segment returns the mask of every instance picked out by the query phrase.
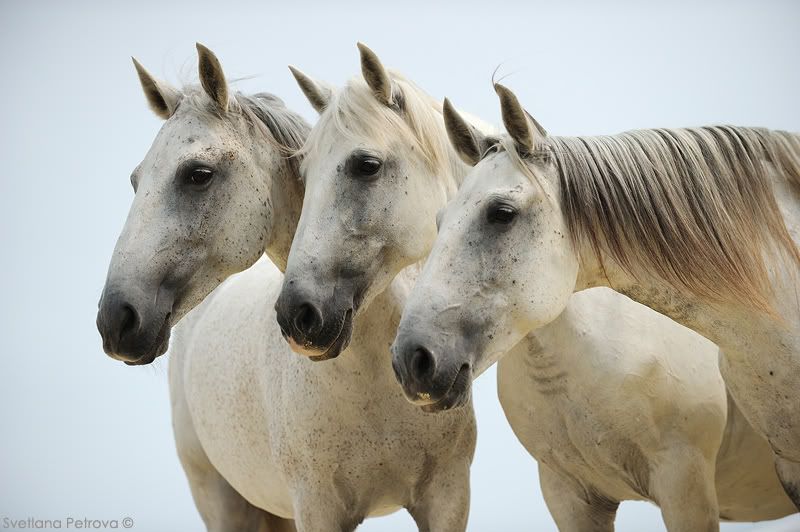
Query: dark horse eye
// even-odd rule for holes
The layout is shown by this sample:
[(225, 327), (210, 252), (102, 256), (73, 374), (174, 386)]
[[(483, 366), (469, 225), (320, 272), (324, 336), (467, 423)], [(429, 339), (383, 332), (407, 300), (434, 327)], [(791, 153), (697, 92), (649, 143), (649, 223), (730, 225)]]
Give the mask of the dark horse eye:
[(192, 169), (187, 173), (186, 180), (187, 183), (195, 187), (203, 187), (208, 185), (213, 177), (213, 172), (210, 168), (198, 167)]
[(364, 156), (355, 161), (354, 172), (358, 177), (373, 177), (381, 170), (382, 163), (379, 159), (369, 156)]
[(487, 214), (487, 218), (488, 222), (494, 224), (507, 225), (514, 221), (518, 211), (512, 206), (505, 204), (500, 204), (491, 207)]

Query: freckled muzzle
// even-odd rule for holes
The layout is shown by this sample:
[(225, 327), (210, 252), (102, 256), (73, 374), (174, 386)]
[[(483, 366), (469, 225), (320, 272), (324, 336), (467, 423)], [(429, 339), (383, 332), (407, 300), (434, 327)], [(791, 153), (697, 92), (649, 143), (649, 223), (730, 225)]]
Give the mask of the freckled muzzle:
[(157, 296), (137, 287), (118, 285), (107, 285), (99, 302), (96, 323), (103, 341), (103, 348), (106, 354), (129, 365), (143, 365), (151, 363), (168, 350), (171, 328), (171, 319), (174, 302), (174, 291), (156, 288)]
[(462, 406), (468, 402), (471, 394), (472, 365), (465, 351), (458, 346), (445, 346), (433, 339), (427, 338), (410, 328), (401, 327), (392, 348), (392, 364), (397, 378), (403, 389), (407, 399), (428, 412), (442, 411)]
[(318, 302), (294, 280), (286, 280), (275, 306), (277, 320), (283, 336), (296, 353), (306, 356), (315, 361), (321, 361), (336, 358), (348, 346), (352, 336), (355, 307), (352, 294), (337, 293), (326, 303)]

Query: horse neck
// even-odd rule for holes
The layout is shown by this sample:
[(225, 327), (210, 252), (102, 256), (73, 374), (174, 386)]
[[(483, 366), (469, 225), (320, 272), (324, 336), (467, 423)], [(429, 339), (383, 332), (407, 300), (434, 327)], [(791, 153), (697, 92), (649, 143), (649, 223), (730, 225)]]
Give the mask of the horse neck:
[(302, 205), (304, 188), (298, 172), (298, 165), (290, 163), (286, 155), (264, 140), (264, 144), (259, 151), (264, 155), (259, 165), (265, 185), (269, 187), (269, 201), (264, 206), (268, 227), (267, 232), (269, 236), (265, 244), (264, 252), (281, 271), (285, 271), (292, 241), (300, 216)]
[(373, 386), (377, 383), (385, 383), (391, 390), (397, 383), (392, 367), (390, 346), (394, 340), (406, 298), (412, 287), (418, 268), (415, 264), (407, 268), (398, 274), (387, 289), (377, 295), (370, 301), (369, 306), (359, 313), (353, 325), (353, 336), (347, 349), (335, 361), (339, 370), (365, 379)]
[(599, 286), (608, 287), (664, 315), (704, 336), (719, 346), (729, 358), (746, 357), (754, 345), (762, 346), (765, 353), (774, 349), (781, 349), (780, 345), (788, 346), (787, 335), (793, 335), (792, 330), (779, 320), (761, 311), (745, 308), (739, 305), (711, 301), (674, 286), (647, 272), (638, 272), (634, 275), (624, 270), (607, 257), (602, 260), (593, 259), (594, 253), (582, 253), (576, 291)]
[[(602, 250), (600, 259), (590, 243), (581, 243), (577, 250), (580, 266), (576, 286), (578, 290), (595, 286), (609, 287), (667, 316), (706, 337), (721, 347), (729, 359), (740, 354), (752, 353), (755, 345), (766, 355), (779, 352), (787, 353), (800, 346), (800, 308), (798, 264), (793, 254), (782, 246), (777, 235), (774, 242), (764, 242), (762, 249), (772, 291), (765, 298), (767, 305), (771, 305), (772, 315), (739, 302), (722, 302), (703, 297), (678, 285), (666, 281), (648, 266), (638, 266), (636, 271), (626, 271)], [(785, 224), (795, 245), (799, 245), (800, 213), (800, 169), (791, 151), (782, 161), (777, 154), (768, 163), (769, 170), (767, 177)], [(723, 274), (718, 273), (719, 283), (725, 282)], [(793, 137), (789, 141), (797, 142)]]

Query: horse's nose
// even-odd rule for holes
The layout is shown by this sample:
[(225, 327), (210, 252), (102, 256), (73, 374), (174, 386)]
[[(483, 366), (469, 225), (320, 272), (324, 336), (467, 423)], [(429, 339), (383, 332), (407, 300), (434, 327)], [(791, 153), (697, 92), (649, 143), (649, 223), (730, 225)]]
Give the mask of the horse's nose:
[(397, 349), (392, 358), (392, 367), (399, 382), (413, 397), (422, 392), (429, 392), (434, 385), (437, 364), (433, 353), (423, 345), (413, 345), (408, 347)]
[(311, 357), (315, 360), (326, 360), (338, 356), (348, 345), (352, 332), (352, 299), (343, 297), (321, 298), (311, 289), (300, 286), (300, 282), (286, 281), (275, 305), (276, 318), (282, 334), (292, 350), (301, 355)]
[(308, 302), (304, 302), (299, 305), (293, 319), (293, 323), (296, 330), (303, 336), (307, 338), (312, 337), (322, 329), (323, 322), (321, 312), (312, 304)]
[(139, 358), (138, 356), (130, 357), (125, 356), (121, 347), (125, 341), (138, 332), (141, 324), (141, 316), (132, 304), (123, 299), (111, 297), (104, 300), (98, 313), (97, 326), (103, 340), (104, 351), (120, 359), (132, 361)]
[(435, 372), (435, 359), (430, 351), (426, 348), (420, 345), (412, 354), (409, 367), (409, 375), (414, 379), (421, 382), (430, 381)]

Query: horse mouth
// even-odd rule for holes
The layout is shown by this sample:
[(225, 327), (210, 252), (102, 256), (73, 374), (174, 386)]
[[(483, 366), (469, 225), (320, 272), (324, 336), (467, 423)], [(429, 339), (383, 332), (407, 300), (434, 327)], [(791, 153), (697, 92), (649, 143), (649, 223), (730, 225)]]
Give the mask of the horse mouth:
[(124, 363), (129, 366), (139, 366), (151, 364), (157, 358), (165, 354), (168, 349), (171, 330), (171, 317), (172, 313), (168, 312), (154, 341), (152, 349), (135, 360), (124, 360)]
[(470, 365), (466, 363), (461, 366), (448, 389), (442, 397), (436, 402), (421, 405), (420, 408), (427, 413), (432, 413), (444, 411), (464, 406), (469, 401), (471, 394), (471, 386), (472, 374)]
[(326, 348), (320, 348), (316, 347), (309, 341), (303, 343), (299, 343), (282, 327), (280, 328), (282, 336), (293, 352), (306, 357), (312, 361), (323, 361), (332, 359), (338, 357), (348, 346), (352, 336), (352, 319), (353, 309), (348, 309), (343, 315), (338, 325), (336, 335)]
[(318, 355), (309, 356), (309, 359), (316, 362), (333, 359), (337, 357), (346, 349), (350, 342), (352, 335), (352, 324), (353, 308), (347, 310), (344, 314), (340, 324), (339, 331), (333, 341), (329, 346), (322, 354)]

